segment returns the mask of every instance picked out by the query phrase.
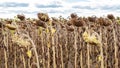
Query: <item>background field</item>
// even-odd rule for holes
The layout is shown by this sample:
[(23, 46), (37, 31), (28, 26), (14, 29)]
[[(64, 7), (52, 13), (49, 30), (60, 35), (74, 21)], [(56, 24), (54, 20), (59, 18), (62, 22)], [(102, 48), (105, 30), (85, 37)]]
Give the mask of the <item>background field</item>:
[[(72, 21), (75, 19), (71, 17), (69, 19), (65, 19), (61, 17), (59, 18), (51, 18), (51, 19), (47, 21), (47, 17), (45, 16), (44, 15), (43, 19), (31, 19), (27, 18), (22, 20), (17, 19), (19, 18), (11, 19), (0, 19), (0, 24), (1, 22), (0, 29), (0, 68), (120, 68), (120, 32), (119, 17), (118, 19), (113, 17), (113, 18), (102, 17), (101, 19), (96, 17), (86, 17), (88, 18), (82, 17), (80, 17), (74, 18), (79, 21), (78, 25), (80, 26), (75, 25), (76, 21)], [(83, 35), (85, 31), (89, 34), (91, 35), (95, 35), (99, 43), (90, 43), (85, 41), (83, 37)], [(10, 24), (15, 25), (12, 27), (8, 26), (5, 24)], [(79, 25), (79, 24), (83, 22), (85, 23), (83, 25)], [(111, 22), (110, 24), (106, 25), (103, 23), (108, 23)], [(13, 20), (12, 21), (12, 22), (9, 21)], [(109, 22), (107, 21), (110, 20)]]

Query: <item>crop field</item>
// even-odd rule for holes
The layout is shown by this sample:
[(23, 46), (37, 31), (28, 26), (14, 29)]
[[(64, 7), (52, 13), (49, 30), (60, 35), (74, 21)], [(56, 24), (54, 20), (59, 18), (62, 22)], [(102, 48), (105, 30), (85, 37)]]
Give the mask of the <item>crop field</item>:
[(78, 14), (73, 13), (66, 19), (61, 16), (59, 18), (51, 17), (51, 18), (45, 13), (39, 13), (35, 16), (39, 17), (37, 19), (31, 18), (26, 18), (25, 15), (21, 14), (16, 15), (13, 19), (7, 19), (0, 18), (0, 68), (120, 68), (120, 18), (118, 17), (114, 17), (114, 15), (110, 14), (109, 14), (105, 17), (98, 17), (94, 16), (86, 17), (80, 17), (76, 15)]

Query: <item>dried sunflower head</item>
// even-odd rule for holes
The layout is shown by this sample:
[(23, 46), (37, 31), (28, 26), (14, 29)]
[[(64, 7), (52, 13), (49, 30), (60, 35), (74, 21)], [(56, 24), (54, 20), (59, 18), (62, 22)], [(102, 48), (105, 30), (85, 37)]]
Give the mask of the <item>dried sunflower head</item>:
[(20, 36), (16, 34), (15, 33), (12, 37), (12, 41), (17, 44), (21, 47), (27, 47), (31, 45), (31, 42), (30, 44), (29, 40), (22, 38), (20, 38)]
[(85, 42), (89, 42), (89, 34), (85, 31), (82, 36)]
[(109, 19), (105, 19), (104, 23), (103, 24), (104, 26), (108, 26), (112, 24), (112, 21)]
[(91, 22), (95, 22), (96, 21), (96, 17), (94, 16), (90, 17), (88, 17), (88, 20)]
[(73, 30), (74, 32), (74, 27), (72, 26), (66, 26), (66, 28), (67, 30), (72, 32)]
[(83, 24), (85, 24), (84, 20), (75, 20), (77, 21), (73, 24), (78, 27), (85, 25)]
[(89, 43), (94, 44), (99, 44), (100, 43), (96, 36), (92, 35), (94, 36), (90, 36), (89, 39)]
[(69, 20), (67, 23), (68, 26), (71, 26), (72, 24)]
[(11, 24), (12, 23), (12, 19), (7, 19), (6, 22), (7, 24)]
[(83, 36), (84, 41), (91, 44), (99, 44), (100, 42), (95, 35), (90, 35), (85, 31), (82, 36)]
[(110, 19), (114, 19), (116, 18), (112, 15), (114, 14), (109, 14), (106, 16)]
[(36, 20), (36, 25), (40, 26), (44, 28), (48, 27), (47, 26), (47, 25), (44, 21), (38, 20)]
[(19, 39), (19, 36), (17, 34), (13, 34), (15, 35), (11, 35), (13, 36), (11, 37), (13, 42), (14, 42)]
[(11, 24), (7, 24), (5, 25), (8, 29), (13, 30), (17, 29), (15, 28), (17, 27)]
[(48, 14), (44, 13), (38, 13), (37, 15), (39, 19), (45, 22), (49, 21), (49, 17)]
[(25, 16), (22, 14), (18, 14), (17, 17), (18, 18), (21, 20), (25, 20)]
[(19, 39), (15, 42), (21, 47), (26, 47), (30, 46), (31, 43), (29, 41), (25, 39)]
[(56, 31), (56, 29), (52, 28), (51, 31), (52, 36)]
[(72, 17), (70, 18), (77, 18), (78, 17), (76, 13), (72, 13), (70, 16)]
[(82, 36), (85, 37), (89, 37), (89, 34), (85, 31)]

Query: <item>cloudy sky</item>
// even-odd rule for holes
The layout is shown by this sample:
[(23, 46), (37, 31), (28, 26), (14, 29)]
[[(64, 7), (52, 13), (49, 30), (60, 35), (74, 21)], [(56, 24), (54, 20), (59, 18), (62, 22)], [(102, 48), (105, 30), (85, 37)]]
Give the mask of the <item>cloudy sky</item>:
[(43, 12), (47, 13), (52, 17), (57, 17), (61, 15), (64, 17), (66, 17), (70, 15), (70, 13), (76, 13), (80, 16), (90, 16), (92, 15), (101, 16), (109, 14), (113, 14), (117, 16), (120, 16), (120, 4), (119, 0), (0, 0), (0, 17), (5, 17), (10, 18), (8, 17), (13, 17), (18, 14), (21, 14), (22, 13), (28, 17), (36, 17), (36, 14), (39, 12)]

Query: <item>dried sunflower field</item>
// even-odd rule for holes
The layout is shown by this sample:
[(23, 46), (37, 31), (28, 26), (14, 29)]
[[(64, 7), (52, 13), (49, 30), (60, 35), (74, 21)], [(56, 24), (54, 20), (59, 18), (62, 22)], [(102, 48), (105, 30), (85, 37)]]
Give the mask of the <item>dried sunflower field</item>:
[(19, 14), (12, 19), (0, 19), (0, 68), (120, 68), (120, 19), (119, 17), (115, 17), (111, 14), (109, 14), (105, 17), (98, 17), (94, 16), (88, 17), (80, 17), (76, 15), (78, 14), (72, 13), (68, 19), (66, 19), (62, 17), (57, 18), (53, 17), (50, 18), (46, 13), (37, 13), (38, 19), (28, 18), (26, 18), (23, 14)]

